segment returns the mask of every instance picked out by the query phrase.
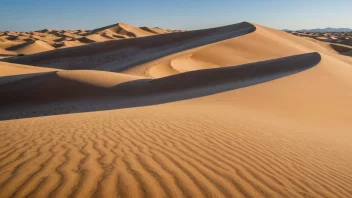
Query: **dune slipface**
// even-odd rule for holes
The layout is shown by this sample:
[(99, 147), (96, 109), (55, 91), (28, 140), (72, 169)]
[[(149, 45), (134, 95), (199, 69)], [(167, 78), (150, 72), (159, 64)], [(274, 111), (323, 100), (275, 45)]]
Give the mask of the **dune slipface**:
[(321, 56), (317, 53), (306, 54), (232, 67), (227, 67), (188, 72), (176, 75), (153, 80), (129, 75), (98, 71), (65, 71), (41, 73), (19, 75), (0, 78), (0, 92), (3, 97), (2, 103), (4, 106), (0, 115), (0, 119), (9, 119), (61, 114), (134, 107), (164, 103), (200, 97), (213, 94), (249, 86), (261, 83), (297, 73), (315, 66), (320, 62)]
[[(145, 37), (103, 42), (18, 57), (7, 58), (0, 62), (0, 197), (352, 197), (352, 147), (350, 143), (352, 126), (352, 94), (352, 61), (347, 51), (342, 55), (326, 43), (318, 42), (247, 22), (213, 29), (166, 34), (163, 29), (141, 28), (120, 24), (96, 29), (92, 33), (104, 38), (118, 34), (122, 37), (134, 34)], [(80, 31), (75, 33), (87, 37), (89, 32)]]
[(120, 71), (135, 65), (139, 64), (164, 56), (177, 52), (188, 49), (231, 38), (247, 34), (255, 30), (255, 26), (246, 22), (217, 28), (185, 32), (180, 32), (140, 38), (119, 40), (100, 43), (95, 43), (92, 45), (78, 47), (74, 48), (60, 49), (56, 51), (51, 51), (36, 55), (21, 57), (16, 57), (4, 59), (4, 61), (15, 63), (19, 63), (33, 65), (64, 69), (92, 69), (108, 71)]

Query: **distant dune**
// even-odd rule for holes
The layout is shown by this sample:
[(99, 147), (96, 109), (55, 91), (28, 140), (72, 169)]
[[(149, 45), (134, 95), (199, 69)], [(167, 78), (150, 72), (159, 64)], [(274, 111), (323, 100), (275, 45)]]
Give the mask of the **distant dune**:
[[(0, 114), (0, 119), (16, 118), (26, 111), (25, 117), (42, 116), (36, 112), (42, 112), (42, 115), (60, 114), (65, 112), (55, 112), (56, 107), (52, 105), (48, 106), (47, 103), (74, 107), (69, 113), (86, 111), (125, 108), (135, 106), (143, 106), (188, 99), (213, 94), (244, 87), (276, 79), (302, 71), (312, 67), (319, 63), (321, 58), (318, 53), (309, 53), (311, 54), (300, 55), (273, 60), (255, 63), (234, 67), (227, 67), (196, 71), (171, 76), (153, 80), (131, 75), (108, 72), (89, 70), (83, 70), (63, 71), (10, 76), (7, 78), (0, 79), (1, 94), (4, 98), (2, 104), (10, 107), (8, 112), (6, 106)], [(92, 99), (90, 106), (80, 105), (84, 99)], [(22, 106), (17, 110), (10, 106), (14, 104)], [(36, 106), (35, 113), (30, 112), (33, 106)], [(37, 102), (42, 100), (42, 105)], [(129, 105), (128, 101), (134, 101)]]
[(332, 28), (328, 27), (330, 28), (325, 28), (309, 29), (298, 30), (296, 31), (305, 32), (352, 32), (352, 29), (348, 28)]
[(0, 48), (0, 59), (3, 58), (10, 57), (16, 55), (16, 53), (14, 52), (8, 51)]
[(114, 25), (113, 25), (97, 29), (91, 31), (89, 34), (97, 34), (104, 35), (109, 34), (113, 36), (125, 38), (129, 38), (134, 37), (132, 38), (141, 37), (154, 35), (157, 33), (152, 33), (148, 31), (146, 31), (140, 28), (134, 27), (128, 24), (124, 23), (119, 23)]
[[(172, 31), (159, 28), (137, 27), (121, 23), (89, 31), (60, 31), (47, 29), (29, 33), (1, 32), (0, 54), (6, 54), (0, 62), (0, 197), (352, 197), (352, 148), (351, 143), (352, 119), (352, 58), (350, 46), (341, 43), (322, 41), (323, 37), (334, 40), (344, 40), (336, 35), (318, 35), (319, 39), (309, 32), (298, 36), (255, 24), (244, 22), (238, 24), (195, 31)], [(23, 56), (6, 56), (8, 52), (26, 54)], [(29, 54), (36, 50), (41, 53)]]
[(0, 32), (0, 58), (4, 58), (20, 54), (23, 55), (33, 54), (60, 48), (74, 47), (98, 42), (102, 42), (112, 40), (150, 36), (175, 32), (172, 30), (168, 31), (161, 28), (154, 28), (146, 27), (140, 28), (124, 23), (116, 24), (92, 30), (53, 30), (47, 29), (31, 32)]
[(294, 35), (302, 37), (309, 39), (314, 42), (320, 44), (318, 45), (323, 45), (327, 46), (336, 52), (341, 54), (342, 55), (348, 55), (352, 50), (352, 32), (290, 32)]
[(54, 69), (47, 68), (41, 67), (37, 67), (25, 65), (8, 63), (2, 62), (0, 62), (0, 66), (1, 70), (0, 75), (1, 77), (6, 76), (14, 76), (22, 74), (39, 73), (49, 71), (57, 71)]
[(248, 23), (242, 23), (233, 25), (217, 28), (186, 32), (179, 32), (171, 34), (166, 34), (157, 36), (140, 38), (119, 40), (97, 43), (92, 44), (75, 48), (71, 48), (61, 49), (31, 56), (7, 58), (3, 60), (9, 62), (41, 66), (64, 69), (93, 69), (109, 71), (121, 71), (135, 65), (142, 63), (174, 53), (181, 51), (227, 39), (243, 35), (255, 31), (255, 26)]
[(42, 52), (52, 50), (54, 49), (54, 47), (45, 42), (41, 41), (33, 41), (33, 42), (21, 44), (14, 46), (10, 47), (5, 50), (17, 52), (19, 54), (29, 54)]

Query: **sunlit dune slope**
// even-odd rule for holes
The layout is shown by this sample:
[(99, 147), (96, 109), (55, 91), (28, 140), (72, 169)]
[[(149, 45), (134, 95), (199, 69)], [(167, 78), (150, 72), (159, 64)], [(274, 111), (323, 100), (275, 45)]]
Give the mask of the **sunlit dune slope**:
[[(228, 67), (195, 71), (153, 80), (130, 75), (99, 71), (83, 71), (85, 70), (49, 72), (37, 74), (29, 74), (0, 78), (0, 92), (4, 99), (2, 102), (6, 106), (0, 116), (2, 119), (49, 115), (51, 114), (72, 113), (96, 110), (101, 110), (150, 105), (194, 98), (226, 91), (253, 85), (276, 79), (302, 71), (312, 67), (319, 63), (321, 58), (318, 53), (306, 54), (244, 65), (236, 67)], [(55, 112), (56, 106), (65, 106), (69, 109), (73, 109), (66, 112)], [(85, 102), (82, 108), (81, 102), (90, 99), (94, 99), (88, 107), (86, 105), (90, 102)], [(33, 114), (33, 106), (35, 106), (35, 113)]]
[[(352, 148), (351, 143), (352, 119), (352, 59), (346, 51), (342, 56), (331, 46), (258, 25), (240, 24), (205, 30), (160, 35), (99, 43), (30, 55), (4, 59), (17, 64), (0, 62), (0, 91), (0, 197), (325, 197), (352, 197)], [(58, 69), (37, 68), (39, 65)], [(33, 67), (18, 64), (38, 65)]]
[(185, 32), (178, 32), (170, 34), (165, 34), (148, 37), (110, 41), (72, 48), (62, 49), (29, 56), (4, 59), (4, 61), (40, 66), (64, 69), (92, 69), (110, 71), (120, 71), (145, 62), (181, 51), (235, 37), (250, 33), (255, 31), (255, 27), (251, 24), (243, 22), (243, 23), (216, 28)]
[(352, 84), (348, 77), (351, 73), (348, 64), (323, 55), (321, 60), (315, 67), (293, 75), (256, 85), (219, 94), (166, 104), (120, 110), (73, 114), (7, 121), (0, 124), (2, 152), (1, 170), (2, 174), (0, 191), (3, 197), (32, 195), (39, 196), (100, 196), (104, 197), (117, 196), (150, 197), (162, 196), (171, 197), (314, 197), (349, 197), (352, 193), (348, 187), (352, 182), (351, 159), (352, 150), (349, 143), (351, 126), (349, 121), (351, 96), (348, 91)]
[(107, 33), (107, 34), (111, 33), (111, 34), (116, 36), (120, 36), (124, 38), (128, 38), (132, 37), (136, 38), (137, 37), (141, 37), (154, 35), (157, 33), (153, 33), (149, 31), (144, 30), (140, 28), (135, 27), (131, 25), (124, 23), (120, 22), (122, 23), (115, 24), (110, 26), (104, 27), (98, 29), (92, 30), (93, 31), (89, 34), (95, 33), (102, 34)]
[[(116, 24), (92, 30), (55, 30), (45, 29), (37, 31), (27, 32), (0, 32), (0, 58), (5, 58), (17, 55), (17, 54), (28, 55), (56, 49), (72, 47), (83, 45), (87, 45), (92, 43), (101, 42), (112, 40), (116, 40), (149, 36), (161, 34), (165, 34), (175, 32), (172, 30), (165, 30), (161, 28), (151, 28), (147, 27), (139, 28), (133, 26), (125, 23)], [(4, 52), (3, 50), (9, 50)]]
[(347, 59), (339, 55), (329, 46), (323, 46), (309, 41), (303, 38), (300, 38), (287, 33), (258, 25), (255, 25), (256, 30), (252, 33), (215, 43), (184, 51), (160, 58), (128, 69), (122, 72), (130, 74), (155, 77), (160, 77), (193, 70), (219, 67), (233, 65), (238, 65), (292, 55), (317, 51), (343, 60), (351, 64), (351, 59)]
[(7, 76), (11, 76), (23, 74), (38, 73), (51, 71), (55, 71), (55, 69), (46, 68), (42, 67), (37, 67), (25, 65), (9, 63), (5, 62), (0, 62), (0, 77)]
[(14, 51), (20, 54), (29, 54), (42, 52), (51, 50), (55, 49), (54, 47), (43, 41), (35, 41), (33, 42), (20, 44), (20, 45), (13, 46), (9, 48), (6, 49), (9, 51)]

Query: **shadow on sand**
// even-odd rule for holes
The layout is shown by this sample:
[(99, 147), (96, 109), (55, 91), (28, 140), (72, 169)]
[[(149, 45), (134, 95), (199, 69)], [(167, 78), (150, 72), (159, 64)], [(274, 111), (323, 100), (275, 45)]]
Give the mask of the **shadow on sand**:
[[(132, 66), (144, 63), (165, 56), (182, 51), (224, 40), (241, 36), (254, 32), (256, 27), (248, 22), (243, 22), (237, 24), (208, 29), (184, 32), (180, 32), (128, 39), (116, 40), (94, 43), (86, 45), (69, 48), (58, 49), (54, 51), (48, 51), (30, 55), (23, 57), (14, 57), (8, 58), (1, 60), (6, 62), (54, 68), (69, 70), (86, 69), (120, 72)], [(94, 42), (83, 36), (80, 41), (86, 43)]]
[(300, 72), (315, 66), (320, 62), (321, 58), (320, 53), (309, 53), (277, 59), (236, 66), (193, 71), (153, 80), (149, 79), (137, 80), (119, 84), (109, 88), (98, 87), (62, 78), (54, 72), (13, 76), (0, 78), (0, 93), (1, 97), (0, 104), (0, 120), (5, 120), (74, 113), (89, 112), (146, 106), (166, 103), (195, 98), (214, 94), (245, 87), (277, 79)]

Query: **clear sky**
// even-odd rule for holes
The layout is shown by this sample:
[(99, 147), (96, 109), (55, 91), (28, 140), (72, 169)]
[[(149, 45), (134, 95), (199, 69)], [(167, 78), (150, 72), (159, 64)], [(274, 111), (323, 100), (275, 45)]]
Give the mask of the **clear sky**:
[(92, 29), (120, 22), (125, 22), (137, 26), (155, 26), (172, 29), (196, 29), (213, 27), (245, 21), (251, 22), (279, 29), (299, 29), (310, 28), (341, 27), (352, 28), (352, 0), (239, 0), (137, 0), (1, 0), (0, 5), (0, 30), (28, 31), (47, 28), (52, 29)]

